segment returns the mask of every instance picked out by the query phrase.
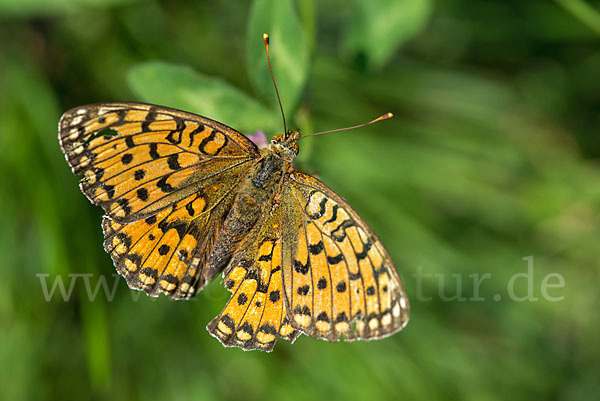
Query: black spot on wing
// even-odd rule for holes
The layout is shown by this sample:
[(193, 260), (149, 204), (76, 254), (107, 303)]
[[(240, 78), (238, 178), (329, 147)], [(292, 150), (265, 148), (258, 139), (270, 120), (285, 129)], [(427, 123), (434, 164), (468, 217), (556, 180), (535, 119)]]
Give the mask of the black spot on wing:
[(311, 316), (311, 312), (307, 305), (297, 305), (294, 310), (295, 313), (304, 315)]
[(181, 169), (181, 167), (178, 161), (178, 156), (180, 155), (176, 153), (168, 156), (167, 161), (168, 165), (171, 170), (177, 170)]
[(335, 323), (346, 322), (348, 321), (348, 318), (345, 312), (342, 312), (338, 314), (335, 320)]
[(272, 260), (272, 255), (270, 254), (263, 254), (265, 255), (261, 255), (258, 259), (258, 261), (261, 261), (268, 262)]
[(124, 233), (121, 232), (116, 235), (116, 236), (123, 245), (125, 245), (125, 247), (130, 248), (131, 244), (131, 238), (127, 235)]
[(126, 165), (130, 163), (133, 159), (133, 155), (130, 153), (125, 153), (121, 158), (122, 163)]
[(297, 288), (297, 294), (301, 296), (305, 296), (310, 292), (310, 288), (308, 285), (304, 285)]
[(206, 145), (215, 139), (215, 132), (216, 131), (212, 130), (209, 136), (205, 137), (200, 143), (198, 147), (199, 151), (203, 152), (201, 153), (206, 153), (205, 149), (204, 149)]
[(328, 264), (334, 265), (342, 261), (343, 259), (343, 254), (339, 253), (341, 254), (339, 254), (335, 256), (327, 256), (327, 260)]
[(241, 293), (237, 298), (238, 305), (245, 305), (248, 300), (248, 298), (246, 294), (245, 293)]
[(114, 197), (115, 193), (115, 191), (114, 186), (105, 184), (103, 184), (103, 188), (105, 192), (106, 191), (108, 198), (111, 199)]
[(205, 130), (205, 126), (203, 124), (199, 124), (198, 128), (197, 128), (189, 134), (190, 141), (189, 143), (189, 147), (192, 147), (195, 138), (193, 137), (199, 133), (200, 133)]
[(322, 277), (318, 280), (317, 284), (317, 288), (320, 290), (326, 289), (327, 287), (327, 280), (323, 277)]
[(273, 325), (266, 323), (262, 325), (259, 330), (267, 334), (269, 334), (276, 335), (277, 333), (276, 329)]
[(135, 146), (135, 144), (133, 140), (132, 136), (126, 136), (125, 139), (125, 143), (128, 148), (131, 148)]
[(308, 210), (307, 213), (311, 219), (318, 219), (324, 215), (327, 201), (328, 201), (328, 199), (324, 197), (320, 202), (319, 205), (319, 210), (316, 212), (312, 214), (308, 213)]
[(156, 112), (153, 112), (151, 111), (146, 114), (145, 120), (146, 121), (142, 122), (142, 131), (146, 132), (151, 131), (149, 126), (151, 122), (155, 121), (157, 115)]
[(254, 333), (254, 331), (251, 325), (246, 321), (238, 330), (239, 331), (243, 331), (250, 334), (252, 336)]
[(190, 217), (193, 217), (195, 213), (195, 211), (193, 207), (192, 202), (191, 202), (187, 204), (186, 205), (185, 207)]
[(147, 201), (148, 197), (149, 197), (148, 192), (146, 188), (139, 188), (136, 192), (138, 198), (143, 201)]
[(273, 303), (277, 302), (280, 298), (280, 294), (279, 290), (275, 290), (270, 292), (269, 298)]
[(329, 323), (330, 321), (329, 317), (326, 312), (321, 312), (316, 318), (317, 321), (323, 321)]
[(170, 226), (167, 220), (165, 219), (162, 220), (162, 221), (158, 223), (157, 227), (161, 230), (163, 234), (165, 233), (169, 230)]
[(336, 204), (335, 204), (332, 209), (332, 217), (325, 221), (325, 224), (335, 222), (337, 218), (338, 209), (338, 205)]
[(139, 181), (143, 179), (145, 176), (145, 172), (143, 169), (139, 169), (134, 172), (134, 176), (135, 180)]
[(305, 264), (303, 265), (300, 261), (296, 260), (294, 260), (293, 265), (294, 263), (294, 268), (295, 272), (299, 273), (304, 275), (308, 273), (310, 265), (310, 260)]
[(170, 177), (167, 175), (161, 178), (161, 179), (157, 181), (156, 185), (161, 191), (165, 193), (169, 193), (173, 191), (174, 189), (171, 185), (167, 183), (167, 179)]
[(323, 252), (324, 247), (322, 241), (320, 241), (316, 244), (309, 244), (308, 248), (309, 248), (310, 253), (313, 255), (317, 255)]
[(161, 157), (157, 151), (158, 144), (156, 143), (150, 143), (149, 146), (149, 154), (152, 159), (155, 160)]

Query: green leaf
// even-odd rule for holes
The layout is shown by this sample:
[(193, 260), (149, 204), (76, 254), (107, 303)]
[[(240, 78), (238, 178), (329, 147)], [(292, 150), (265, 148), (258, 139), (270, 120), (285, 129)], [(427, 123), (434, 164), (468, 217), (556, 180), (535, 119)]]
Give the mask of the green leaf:
[(251, 8), (247, 41), (247, 47), (248, 51), (247, 64), (251, 80), (258, 92), (270, 100), (273, 107), (278, 108), (272, 81), (269, 72), (265, 49), (262, 37), (265, 32), (270, 36), (270, 52), (273, 71), (286, 115), (291, 116), (299, 102), (307, 79), (309, 53), (307, 41), (292, 2), (288, 0), (255, 0)]
[(598, 34), (600, 34), (600, 13), (592, 6), (581, 0), (554, 0), (560, 5), (582, 23)]
[(206, 76), (196, 72), (187, 66), (180, 66), (158, 61), (138, 64), (131, 69), (128, 76), (128, 81), (131, 88), (143, 101), (189, 111), (218, 121), (246, 133), (252, 133), (259, 130), (273, 131), (278, 127), (278, 120), (273, 112), (228, 83), (219, 78)]
[(355, 10), (354, 15), (348, 27), (344, 46), (346, 50), (352, 53), (366, 55), (368, 67), (380, 67), (387, 63), (399, 47), (417, 34), (423, 29), (430, 17), (433, 7), (432, 0), (355, 0)]

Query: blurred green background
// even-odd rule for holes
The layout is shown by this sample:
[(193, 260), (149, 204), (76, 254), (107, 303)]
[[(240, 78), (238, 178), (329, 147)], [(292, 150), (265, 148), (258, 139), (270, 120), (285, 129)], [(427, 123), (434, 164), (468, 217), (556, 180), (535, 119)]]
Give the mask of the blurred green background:
[[(600, 222), (600, 2), (578, 0), (535, 1), (409, 0), (267, 0), (245, 1), (1, 0), (0, 5), (0, 327), (0, 400), (67, 400), (90, 399), (133, 400), (395, 399), (412, 400), (595, 400), (600, 392), (599, 246)], [(361, 123), (392, 110), (396, 118), (353, 132), (320, 136), (301, 141), (297, 167), (322, 179), (354, 206), (386, 244), (405, 283), (411, 303), (411, 321), (403, 332), (381, 341), (365, 343), (328, 343), (303, 336), (293, 345), (280, 340), (271, 354), (223, 348), (204, 328), (229, 299), (218, 279), (190, 302), (153, 299), (128, 289), (102, 248), (101, 211), (84, 198), (59, 149), (56, 128), (61, 113), (76, 105), (109, 101), (144, 101), (183, 109), (217, 119), (249, 134), (261, 128), (270, 135), (282, 129), (264, 57), (262, 32), (271, 34), (273, 64), (290, 126), (307, 133)], [(48, 294), (57, 279), (73, 294), (64, 301), (59, 288)], [(557, 286), (542, 291), (543, 282)], [(472, 281), (482, 279), (477, 291)]]

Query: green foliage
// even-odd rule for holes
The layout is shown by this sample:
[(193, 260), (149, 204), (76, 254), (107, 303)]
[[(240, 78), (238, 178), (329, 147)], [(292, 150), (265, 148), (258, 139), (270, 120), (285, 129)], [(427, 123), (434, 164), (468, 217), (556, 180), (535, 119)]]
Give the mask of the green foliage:
[(96, 7), (108, 7), (120, 4), (132, 3), (136, 0), (2, 0), (0, 3), (0, 16), (4, 15), (24, 17), (30, 17), (46, 15), (70, 13)]
[(259, 93), (266, 98), (271, 100), (274, 111), (278, 107), (265, 53), (265, 48), (261, 39), (266, 32), (271, 38), (270, 51), (273, 71), (278, 87), (286, 115), (291, 116), (301, 98), (308, 75), (308, 68), (309, 54), (307, 41), (291, 0), (255, 0), (251, 9), (246, 40), (247, 54), (247, 66), (250, 78)]
[(598, 11), (583, 0), (555, 0), (558, 4), (562, 6), (567, 12), (569, 12), (576, 18), (593, 30), (598, 34), (600, 34), (600, 12)]
[[(423, 1), (324, 1), (187, 2), (130, 2), (90, 0), (67, 2), (20, 2), (0, 0), (0, 258), (0, 400), (105, 399), (117, 400), (196, 399), (331, 399), (488, 400), (595, 399), (600, 389), (600, 315), (598, 239), (600, 235), (600, 139), (597, 134), (600, 99), (597, 9), (581, 0), (478, 2), (465, 0)], [(293, 346), (281, 340), (272, 354), (226, 349), (203, 328), (224, 306), (229, 296), (217, 279), (190, 302), (153, 299), (129, 289), (102, 248), (101, 212), (84, 198), (59, 149), (55, 128), (61, 113), (76, 105), (108, 101), (144, 101), (183, 109), (222, 121), (246, 133), (282, 130), (262, 42), (262, 32), (270, 33), (273, 65), (290, 126), (307, 133), (361, 123), (391, 110), (397, 117), (353, 132), (319, 136), (300, 141), (299, 168), (320, 178), (349, 201), (386, 244), (405, 283), (411, 304), (411, 321), (403, 333), (370, 343), (328, 343), (302, 336)], [(533, 256), (532, 291), (537, 300), (519, 302), (508, 295), (508, 282), (527, 270), (528, 256)], [(541, 288), (545, 276), (561, 273), (565, 287), (547, 289), (556, 302), (544, 297)], [(72, 294), (66, 302), (56, 291), (47, 301), (45, 294), (59, 278)], [(525, 296), (529, 285), (523, 277), (515, 281), (515, 295)], [(477, 301), (472, 275), (484, 276)]]
[(172, 107), (201, 113), (213, 119), (234, 127), (245, 132), (253, 132), (260, 129), (267, 130), (277, 129), (273, 113), (262, 105), (221, 79), (204, 76), (195, 72), (190, 67), (173, 65), (162, 62), (147, 62), (134, 66), (130, 72), (128, 81), (131, 87), (141, 99), (147, 102), (157, 104), (167, 103)]
[(428, 21), (433, 8), (433, 0), (353, 0), (354, 8), (351, 23), (347, 25), (346, 40), (345, 45), (349, 52), (366, 57), (367, 64), (380, 68), (392, 58), (398, 47), (412, 38), (422, 30)]

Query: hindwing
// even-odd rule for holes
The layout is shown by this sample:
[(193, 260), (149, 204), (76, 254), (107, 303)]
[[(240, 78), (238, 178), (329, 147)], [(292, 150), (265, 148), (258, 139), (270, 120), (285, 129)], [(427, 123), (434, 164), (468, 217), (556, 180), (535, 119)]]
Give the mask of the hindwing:
[(409, 316), (409, 306), (401, 281), (390, 257), (380, 241), (357, 213), (337, 194), (316, 178), (294, 170), (289, 176), (283, 189), (283, 280), (286, 297), (286, 304), (292, 325), (297, 329), (311, 336), (337, 342), (342, 335), (345, 340), (382, 338), (399, 331), (407, 324)]
[(281, 255), (282, 242), (281, 231), (281, 212), (278, 206), (265, 207), (265, 211), (256, 227), (251, 231), (240, 246), (223, 275), (226, 288), (233, 294), (222, 312), (208, 324), (207, 328), (209, 332), (227, 346), (237, 346), (246, 350), (257, 349), (271, 352), (278, 337), (294, 341), (300, 333), (294, 329), (290, 323), (285, 306), (282, 282)]

